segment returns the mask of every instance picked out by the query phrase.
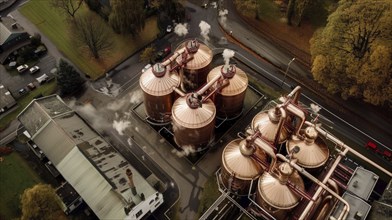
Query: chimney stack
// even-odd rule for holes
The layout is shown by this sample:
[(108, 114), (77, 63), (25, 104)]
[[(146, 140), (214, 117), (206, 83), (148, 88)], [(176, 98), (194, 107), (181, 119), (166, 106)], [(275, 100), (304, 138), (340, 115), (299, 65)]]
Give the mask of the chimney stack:
[(133, 195), (136, 195), (137, 194), (135, 184), (134, 186), (133, 178), (133, 174), (131, 170), (129, 169), (127, 169), (126, 172), (126, 174), (129, 180), (129, 185), (131, 189)]

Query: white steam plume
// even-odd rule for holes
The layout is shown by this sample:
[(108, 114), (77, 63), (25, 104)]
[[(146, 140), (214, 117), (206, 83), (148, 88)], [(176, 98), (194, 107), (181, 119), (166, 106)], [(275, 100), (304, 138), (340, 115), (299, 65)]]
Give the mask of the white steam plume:
[(195, 151), (194, 147), (190, 145), (185, 145), (187, 146), (182, 146), (182, 151), (179, 151), (175, 149), (172, 150), (172, 153), (176, 154), (178, 157), (182, 157), (187, 156), (190, 154), (194, 153)]
[(181, 24), (183, 23), (179, 23), (174, 27), (174, 31), (178, 36), (182, 37), (180, 36), (184, 36), (188, 34), (188, 30), (187, 23)]
[(310, 107), (315, 113), (318, 113), (321, 109), (321, 107), (319, 105), (312, 103), (311, 102)]
[(227, 16), (226, 15), (228, 14), (228, 10), (226, 9), (222, 10), (219, 10), (219, 20), (221, 24), (225, 27), (226, 27)]
[(107, 108), (108, 110), (117, 111), (124, 107), (125, 105), (130, 103), (133, 104), (137, 104), (143, 101), (143, 94), (141, 90), (137, 90), (137, 91), (130, 93), (126, 96), (123, 98), (117, 100), (108, 104)]
[(125, 134), (123, 133), (125, 129), (129, 127), (132, 124), (129, 121), (121, 120), (118, 121), (114, 120), (112, 126), (121, 136)]
[(199, 25), (199, 26), (201, 30), (201, 34), (205, 40), (205, 41), (209, 41), (209, 35), (208, 37), (210, 30), (211, 26), (206, 22), (202, 20)]
[(72, 108), (77, 112), (81, 114), (82, 116), (86, 117), (89, 122), (91, 123), (94, 128), (100, 130), (106, 127), (107, 125), (108, 124), (104, 122), (107, 121), (103, 116), (103, 113), (99, 112), (92, 104), (88, 103), (87, 104), (81, 105), (82, 106), (76, 105)]
[(225, 68), (227, 68), (230, 62), (230, 60), (233, 56), (234, 57), (235, 52), (234, 51), (229, 49), (225, 49), (222, 54), (225, 64)]

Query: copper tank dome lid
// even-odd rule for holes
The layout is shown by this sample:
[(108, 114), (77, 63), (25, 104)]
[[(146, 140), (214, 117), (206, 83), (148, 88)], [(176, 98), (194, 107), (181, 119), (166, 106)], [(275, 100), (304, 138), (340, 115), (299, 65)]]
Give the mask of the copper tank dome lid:
[(157, 63), (151, 68), (147, 70), (142, 74), (140, 78), (139, 83), (143, 91), (151, 95), (156, 96), (161, 96), (169, 94), (173, 92), (174, 88), (179, 86), (180, 82), (178, 74), (174, 71), (170, 72), (169, 68), (166, 67), (159, 63)]
[(263, 172), (263, 168), (260, 163), (259, 163), (250, 157), (252, 155), (256, 156), (262, 160), (266, 160), (266, 156), (263, 150), (247, 145), (246, 140), (236, 139), (227, 144), (227, 145), (223, 151), (222, 156), (222, 164), (225, 169), (231, 173), (235, 175), (235, 177), (240, 179), (247, 180), (251, 180), (259, 176)]
[(298, 159), (297, 163), (302, 166), (306, 168), (316, 168), (321, 166), (325, 164), (329, 157), (329, 150), (324, 141), (320, 138), (318, 138), (318, 133), (313, 126), (310, 126), (305, 129), (304, 134), (304, 139), (302, 140), (293, 134), (292, 138), (287, 142), (286, 148), (289, 153), (295, 146), (298, 146), (300, 150), (296, 153), (292, 157)]
[[(281, 117), (280, 111), (276, 108), (272, 108), (267, 111), (264, 111), (259, 113), (252, 119), (252, 123), (251, 124), (253, 130), (257, 129), (266, 140), (272, 142), (274, 141), (276, 133), (277, 133), (279, 128), (278, 124)], [(286, 126), (285, 127), (284, 124), (279, 137), (279, 143), (282, 143), (287, 140), (287, 139), (289, 135), (289, 131)]]
[(207, 81), (211, 81), (214, 77), (218, 75), (222, 75), (223, 77), (224, 78), (229, 80), (229, 84), (221, 89), (218, 93), (227, 96), (240, 94), (246, 90), (248, 85), (248, 78), (245, 72), (239, 68), (238, 68), (234, 65), (223, 65), (221, 66), (215, 67), (215, 68), (211, 70), (207, 77)]
[(174, 103), (172, 107), (172, 115), (173, 119), (180, 125), (189, 128), (198, 128), (203, 127), (207, 125), (212, 122), (215, 118), (216, 113), (216, 109), (214, 103), (209, 99), (205, 100), (202, 104), (200, 100), (199, 101), (199, 96), (195, 93), (191, 93), (183, 97), (178, 98)]
[(299, 189), (303, 191), (305, 189), (303, 180), (302, 179), (296, 170), (295, 170), (286, 162), (280, 164), (274, 174), (266, 172), (260, 177), (258, 184), (258, 191), (265, 202), (271, 206), (278, 209), (290, 209), (295, 207), (299, 203), (300, 197), (286, 184), (288, 180), (293, 184)]
[[(177, 51), (185, 47), (186, 52), (184, 53), (187, 54), (192, 58), (187, 61), (184, 67), (185, 69), (192, 70), (202, 69), (210, 64), (213, 58), (213, 54), (211, 49), (204, 44), (201, 43), (194, 39), (195, 40), (190, 40), (182, 44), (176, 49)], [(184, 54), (182, 54), (176, 58), (176, 62), (181, 64), (183, 62), (183, 58)]]

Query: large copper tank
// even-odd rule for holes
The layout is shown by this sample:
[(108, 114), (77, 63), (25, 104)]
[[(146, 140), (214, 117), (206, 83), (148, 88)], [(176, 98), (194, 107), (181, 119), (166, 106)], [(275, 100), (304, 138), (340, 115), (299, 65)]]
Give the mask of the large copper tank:
[[(261, 134), (264, 139), (270, 142), (274, 142), (275, 136), (278, 131), (278, 124), (281, 117), (280, 112), (277, 108), (272, 108), (268, 110), (258, 113), (253, 119), (251, 125), (252, 130), (256, 131), (256, 130), (260, 131)], [(278, 140), (278, 144), (282, 143), (287, 140), (287, 139), (289, 135), (289, 130), (284, 124)]]
[(199, 96), (195, 93), (188, 93), (185, 97), (181, 97), (176, 100), (173, 105), (172, 112), (172, 122), (173, 126), (174, 138), (176, 144), (183, 148), (190, 147), (194, 148), (197, 151), (204, 149), (213, 138), (214, 134), (216, 110), (214, 103), (209, 99), (202, 103), (201, 100), (201, 96)]
[(222, 156), (221, 176), (222, 182), (227, 189), (231, 189), (229, 190), (240, 195), (244, 195), (248, 194), (251, 181), (257, 179), (261, 175), (263, 171), (263, 167), (252, 157), (256, 157), (260, 160), (267, 162), (266, 154), (260, 148), (247, 145), (246, 140), (236, 139), (227, 144), (227, 145), (223, 151)]
[(190, 40), (178, 46), (177, 51), (185, 47), (185, 53), (177, 57), (176, 61), (179, 65), (183, 65), (183, 68), (180, 68), (181, 82), (181, 86), (184, 91), (189, 92), (194, 91), (201, 87), (206, 81), (207, 75), (210, 70), (210, 65), (213, 58), (213, 54), (211, 49), (204, 44), (201, 43), (196, 40)]
[(157, 63), (143, 73), (140, 78), (139, 83), (144, 95), (144, 99), (145, 111), (149, 118), (157, 122), (166, 122), (170, 121), (171, 110), (175, 95), (173, 88), (179, 86), (180, 84), (178, 73), (174, 71), (170, 72), (169, 68), (165, 67), (159, 63)]
[[(216, 92), (214, 100), (217, 108), (217, 116), (221, 118), (233, 118), (241, 114), (243, 108), (243, 104), (245, 97), (246, 91), (248, 84), (248, 78), (245, 72), (238, 68), (233, 65), (226, 66), (219, 66), (211, 70), (207, 77), (207, 81), (210, 81), (218, 75), (222, 75), (224, 79), (228, 80), (229, 84), (223, 87)], [(223, 82), (219, 81), (215, 85), (215, 87)]]
[(294, 153), (292, 157), (298, 159), (297, 164), (305, 168), (312, 169), (318, 168), (324, 165), (327, 161), (329, 157), (329, 150), (324, 141), (319, 137), (318, 138), (318, 133), (314, 127), (308, 126), (304, 131), (304, 136), (305, 136), (304, 140), (299, 139), (297, 136), (293, 135), (286, 143), (286, 148), (287, 152), (291, 152), (291, 150), (296, 146), (300, 147), (298, 153)]
[(267, 211), (277, 219), (284, 219), (287, 215), (294, 207), (298, 205), (300, 198), (288, 185), (288, 181), (294, 185), (300, 190), (304, 191), (304, 183), (298, 172), (291, 167), (287, 162), (285, 162), (278, 165), (278, 169), (271, 174), (265, 171), (259, 179), (257, 191), (256, 196), (256, 202)]

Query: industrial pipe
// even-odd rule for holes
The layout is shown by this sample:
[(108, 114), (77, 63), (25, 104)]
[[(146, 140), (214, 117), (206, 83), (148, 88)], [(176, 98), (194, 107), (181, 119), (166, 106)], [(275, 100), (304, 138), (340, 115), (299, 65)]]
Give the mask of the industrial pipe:
[(265, 153), (269, 155), (272, 158), (271, 163), (268, 169), (268, 173), (269, 172), (276, 166), (276, 156), (272, 146), (269, 143), (262, 139), (258, 137), (254, 140), (254, 144), (258, 147), (265, 151)]
[(167, 66), (168, 65), (176, 59), (177, 57), (185, 52), (185, 47), (183, 48), (178, 50), (174, 52), (172, 56), (171, 56), (163, 62), (162, 63), (163, 66)]
[[(350, 207), (347, 201), (346, 201), (322, 182), (309, 173), (303, 168), (295, 163), (295, 161), (293, 161), (287, 158), (281, 154), (276, 154), (276, 157), (281, 159), (284, 161), (288, 162), (294, 168), (299, 172), (308, 178), (313, 182), (320, 186), (318, 189), (318, 191), (322, 189), (326, 190), (327, 191), (332, 195), (342, 202), (344, 205), (344, 207), (341, 213), (338, 218), (338, 220), (342, 220), (346, 219), (350, 209)], [(314, 203), (314, 201), (316, 201), (318, 197), (318, 194), (316, 197), (316, 192), (301, 215), (299, 219), (301, 220), (304, 219), (307, 214), (310, 210)]]
[(290, 103), (286, 106), (286, 110), (301, 119), (301, 123), (296, 126), (295, 133), (296, 136), (300, 136), (299, 135), (300, 130), (305, 122), (306, 118), (304, 111), (295, 105), (291, 103)]
[(335, 137), (331, 135), (326, 131), (320, 127), (314, 125), (313, 123), (306, 121), (306, 124), (310, 126), (314, 126), (317, 131), (327, 139), (331, 140), (331, 141), (337, 145), (342, 147), (346, 149), (345, 150), (349, 151), (355, 155), (356, 156), (380, 170), (389, 176), (392, 177), (392, 173), (387, 170), (371, 160), (361, 154), (348, 146), (341, 141)]
[(186, 95), (182, 90), (176, 87), (173, 88), (173, 89), (176, 93), (182, 97), (185, 97)]
[(218, 75), (214, 77), (211, 81), (204, 85), (201, 89), (196, 92), (197, 94), (201, 96), (202, 95), (217, 81), (223, 76), (220, 75)]
[(273, 146), (277, 146), (277, 145), (279, 141), (279, 140), (283, 125), (286, 119), (286, 112), (284, 108), (283, 109), (283, 105), (277, 105), (275, 109), (275, 111), (277, 111), (279, 110), (281, 114), (280, 113), (280, 117), (278, 125), (277, 133), (275, 134), (275, 138), (273, 144)]
[(215, 89), (206, 96), (204, 97), (202, 101), (204, 102), (206, 100), (218, 90), (224, 87), (225, 87), (230, 84), (230, 81), (228, 79), (224, 79), (221, 84), (216, 86)]
[(296, 86), (287, 96), (287, 98), (291, 99), (294, 95), (294, 98), (292, 99), (294, 103), (294, 104), (298, 104), (299, 97), (301, 93), (301, 88), (300, 86)]

